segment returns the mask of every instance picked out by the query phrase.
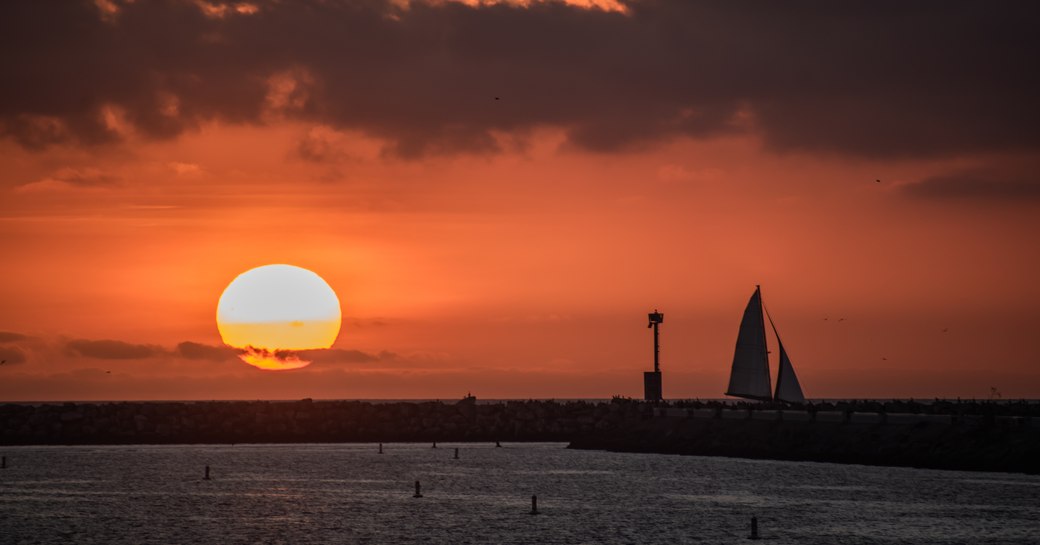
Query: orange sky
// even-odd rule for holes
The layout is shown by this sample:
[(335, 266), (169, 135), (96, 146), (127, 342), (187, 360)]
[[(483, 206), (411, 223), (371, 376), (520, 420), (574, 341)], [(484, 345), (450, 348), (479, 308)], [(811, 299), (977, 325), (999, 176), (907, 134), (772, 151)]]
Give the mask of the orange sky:
[[(0, 400), (350, 398), (544, 398), (642, 396), (641, 373), (653, 364), (645, 313), (660, 308), (665, 398), (722, 397), (742, 309), (758, 283), (808, 397), (989, 397), (994, 386), (1006, 397), (1040, 397), (1040, 369), (1035, 342), (1040, 323), (1040, 188), (1035, 96), (1040, 85), (984, 34), (992, 27), (1014, 37), (1023, 14), (927, 13), (884, 3), (866, 15), (890, 23), (880, 36), (863, 29), (864, 13), (813, 13), (836, 31), (805, 30), (821, 47), (808, 48), (752, 5), (724, 9), (694, 2), (639, 2), (608, 10), (558, 4), (387, 3), (379, 14), (322, 4), (206, 3), (171, 0), (157, 3), (89, 2), (38, 15), (32, 2), (9, 5), (3, 71), (20, 84), (0, 92), (0, 249), (4, 258), (0, 296)], [(236, 274), (267, 263), (289, 263), (316, 271), (335, 289), (343, 305), (343, 329), (332, 350), (307, 354), (314, 364), (294, 371), (261, 372), (222, 349), (213, 314), (221, 292)], [(930, 46), (981, 17), (994, 19), (947, 52)], [(95, 28), (73, 49), (61, 49), (62, 25)], [(862, 44), (904, 53), (893, 68), (874, 63)], [(1014, 55), (1038, 53), (1036, 36), (1023, 33)], [(706, 16), (745, 32), (744, 42), (702, 21)], [(534, 29), (553, 47), (516, 43)], [(939, 20), (907, 34), (910, 23), (932, 15)]]

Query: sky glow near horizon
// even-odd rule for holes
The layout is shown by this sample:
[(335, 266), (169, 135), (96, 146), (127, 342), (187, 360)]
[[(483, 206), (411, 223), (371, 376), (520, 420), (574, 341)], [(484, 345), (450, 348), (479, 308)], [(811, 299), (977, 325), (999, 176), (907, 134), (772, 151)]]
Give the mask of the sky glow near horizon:
[[(741, 313), (758, 283), (808, 397), (938, 397), (1040, 397), (1040, 365), (1032, 341), (1040, 325), (1040, 131), (1040, 84), (1028, 69), (1040, 48), (1031, 24), (1040, 9), (1026, 2), (990, 7), (971, 2), (796, 5), (683, 1), (562, 3), (382, 2), (111, 2), (15, 2), (0, 7), (1, 70), (13, 84), (0, 88), (0, 249), (5, 257), (0, 289), (0, 399), (456, 398), (470, 391), (482, 398), (642, 396), (641, 372), (653, 366), (645, 314), (658, 307), (668, 318), (661, 330), (665, 397), (722, 397)], [(283, 373), (265, 373), (241, 363), (240, 352), (224, 346), (212, 316), (229, 278), (264, 263), (291, 263), (318, 273), (348, 305), (333, 347), (291, 355), (311, 365)]]

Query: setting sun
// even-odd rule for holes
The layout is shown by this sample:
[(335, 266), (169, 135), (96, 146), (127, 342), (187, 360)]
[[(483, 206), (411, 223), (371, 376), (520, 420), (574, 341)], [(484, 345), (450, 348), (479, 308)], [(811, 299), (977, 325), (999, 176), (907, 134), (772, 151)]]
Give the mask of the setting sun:
[(219, 332), (224, 344), (245, 351), (240, 357), (248, 363), (262, 369), (281, 370), (304, 367), (310, 363), (284, 351), (293, 351), (329, 348), (335, 341), (341, 327), (341, 313), (339, 300), (332, 288), (318, 275), (306, 269), (289, 265), (277, 264), (258, 267), (241, 274), (230, 283), (219, 299), (216, 318)]

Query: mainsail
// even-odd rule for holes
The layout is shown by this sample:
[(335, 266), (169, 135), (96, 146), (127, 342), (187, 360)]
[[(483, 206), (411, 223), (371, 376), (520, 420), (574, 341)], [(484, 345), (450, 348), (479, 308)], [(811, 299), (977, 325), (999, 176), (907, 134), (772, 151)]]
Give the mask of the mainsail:
[(769, 322), (776, 336), (780, 354), (776, 390), (771, 392), (768, 353), (760, 287), (756, 286), (756, 290), (751, 297), (746, 308), (740, 325), (729, 385), (725, 395), (765, 401), (779, 401), (791, 403), (804, 403), (805, 399), (791, 362), (784, 348), (772, 319), (769, 315)]
[(767, 348), (760, 291), (758, 286), (748, 302), (739, 330), (729, 385), (726, 395), (768, 401), (772, 399)]

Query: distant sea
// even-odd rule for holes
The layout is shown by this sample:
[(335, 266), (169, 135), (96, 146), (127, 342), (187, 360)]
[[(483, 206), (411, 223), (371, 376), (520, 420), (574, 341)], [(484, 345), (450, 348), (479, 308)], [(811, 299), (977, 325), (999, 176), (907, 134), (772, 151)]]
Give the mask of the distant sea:
[[(1040, 544), (1040, 476), (809, 463), (568, 450), (562, 443), (483, 443), (387, 444), (382, 455), (375, 444), (213, 445), (66, 447), (0, 447), (8, 466), (0, 471), (0, 544), (192, 544), (485, 543), (489, 544), (668, 543), (747, 543), (752, 515), (757, 517), (761, 538), (767, 544)], [(531, 495), (537, 495), (539, 514), (531, 515)], [(413, 498), (415, 480), (420, 480), (423, 498)], [(208, 464), (212, 480), (202, 479)]]

